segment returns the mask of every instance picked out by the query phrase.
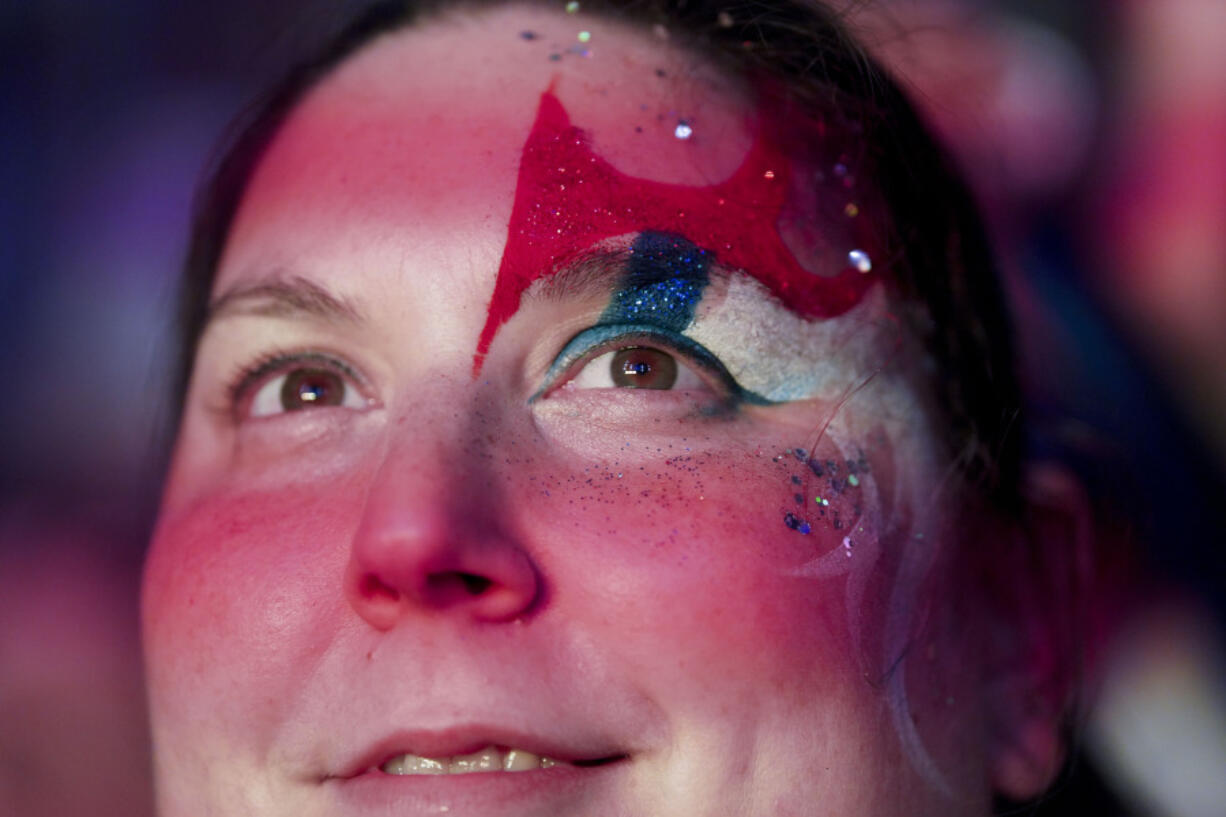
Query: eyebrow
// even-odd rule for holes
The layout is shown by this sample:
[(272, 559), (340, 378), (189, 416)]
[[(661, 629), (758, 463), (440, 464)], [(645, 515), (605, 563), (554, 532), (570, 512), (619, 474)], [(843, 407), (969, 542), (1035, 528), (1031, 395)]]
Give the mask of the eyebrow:
[(221, 294), (210, 302), (205, 321), (205, 327), (218, 320), (239, 315), (246, 315), (281, 318), (310, 317), (333, 323), (357, 324), (366, 321), (363, 312), (348, 299), (332, 293), (319, 284), (300, 276), (290, 276), (285, 278), (237, 286)]
[[(204, 327), (223, 319), (242, 315), (281, 318), (313, 317), (332, 323), (359, 324), (366, 321), (366, 316), (351, 300), (335, 294), (310, 279), (295, 275), (231, 288), (213, 299), (208, 306)], [(617, 280), (625, 274), (628, 261), (632, 255), (630, 248), (591, 250), (560, 266), (553, 274), (543, 278), (523, 293), (520, 307), (531, 301), (550, 302), (610, 295)], [(711, 270), (713, 275), (721, 275), (717, 267)]]
[(534, 301), (555, 302), (566, 299), (583, 299), (588, 297), (609, 295), (614, 282), (625, 274), (627, 263), (632, 254), (628, 248), (610, 250), (606, 249), (588, 251), (571, 261), (562, 265), (551, 274), (540, 279), (522, 294), (520, 308), (527, 302)]

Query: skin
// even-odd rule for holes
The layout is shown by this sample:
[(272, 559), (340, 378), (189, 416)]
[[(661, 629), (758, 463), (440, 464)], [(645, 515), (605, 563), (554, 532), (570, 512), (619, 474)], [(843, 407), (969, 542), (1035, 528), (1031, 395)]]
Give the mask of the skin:
[[(251, 814), (892, 815), (987, 813), (992, 757), (973, 627), (952, 617), (948, 549), (957, 489), (935, 448), (922, 390), (905, 376), (913, 345), (897, 335), (883, 287), (873, 285), (855, 310), (810, 322), (831, 376), (807, 398), (765, 406), (729, 405), (708, 378), (674, 391), (580, 387), (542, 380), (560, 349), (608, 305), (609, 287), (581, 287), (564, 275), (537, 282), (491, 343), (478, 378), (472, 364), (505, 248), (523, 148), (548, 87), (604, 160), (631, 177), (700, 189), (731, 177), (752, 147), (759, 117), (749, 94), (684, 52), (627, 27), (577, 16), (513, 7), (443, 20), (381, 38), (344, 64), (307, 96), (262, 161), (243, 201), (216, 278), (215, 299), (224, 301), (202, 340), (144, 582), (144, 625), (160, 810), (165, 815)], [(500, 775), (435, 778), (358, 774), (362, 757), (470, 742), (473, 749), (509, 732), (619, 762), (591, 769)], [(266, 373), (231, 403), (228, 383), (271, 352), (323, 353), (347, 366), (344, 405), (268, 414), (290, 364)], [(821, 460), (865, 459), (860, 483), (819, 511), (808, 499), (825, 484), (791, 452), (799, 446)], [(581, 29), (592, 31), (590, 58), (547, 59)], [(810, 534), (783, 524), (801, 491)], [(685, 111), (700, 138), (675, 139), (673, 111)], [(763, 320), (785, 309), (762, 293)], [(600, 246), (624, 251), (633, 235)], [(736, 277), (724, 269), (716, 296)]]

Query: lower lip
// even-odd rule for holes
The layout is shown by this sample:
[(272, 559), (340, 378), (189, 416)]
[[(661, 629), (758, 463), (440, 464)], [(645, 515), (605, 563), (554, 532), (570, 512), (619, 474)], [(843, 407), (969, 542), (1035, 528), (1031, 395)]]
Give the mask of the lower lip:
[(443, 775), (390, 775), (377, 770), (346, 779), (331, 779), (327, 784), (341, 808), (336, 813), (428, 815), (448, 814), (467, 817), (532, 815), (581, 814), (598, 805), (608, 806), (619, 777), (626, 773), (629, 761), (622, 760), (591, 767), (561, 765), (546, 769), (517, 772), (498, 772)]

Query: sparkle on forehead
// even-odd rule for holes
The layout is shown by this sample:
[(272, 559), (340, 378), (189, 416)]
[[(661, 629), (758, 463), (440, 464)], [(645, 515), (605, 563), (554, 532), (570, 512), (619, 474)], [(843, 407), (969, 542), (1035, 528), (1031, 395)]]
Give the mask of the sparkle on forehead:
[(791, 162), (760, 134), (740, 167), (726, 182), (709, 186), (686, 186), (649, 181), (624, 175), (590, 149), (586, 133), (571, 124), (567, 113), (551, 89), (542, 94), (537, 117), (523, 149), (508, 236), (487, 315), (474, 356), (474, 373), (478, 373), (497, 331), (517, 311), (522, 294), (533, 281), (551, 275), (602, 240), (649, 231), (683, 236), (695, 245), (715, 250), (722, 267), (752, 273), (791, 309), (804, 317), (832, 317), (843, 313), (860, 301), (872, 280), (847, 269), (832, 277), (812, 274), (801, 265), (783, 241), (776, 224), (787, 201)]

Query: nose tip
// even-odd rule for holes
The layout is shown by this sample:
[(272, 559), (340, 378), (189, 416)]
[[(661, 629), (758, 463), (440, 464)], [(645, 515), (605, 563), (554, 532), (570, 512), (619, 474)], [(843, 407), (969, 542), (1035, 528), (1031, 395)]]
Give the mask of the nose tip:
[(496, 534), (479, 536), (458, 526), (412, 527), (401, 525), (372, 530), (373, 525), (364, 525), (353, 548), (345, 579), (346, 595), (352, 608), (374, 628), (388, 630), (404, 617), (417, 613), (449, 613), (487, 622), (509, 621), (524, 616), (536, 603), (541, 588), (538, 572), (525, 551), (512, 541)]

